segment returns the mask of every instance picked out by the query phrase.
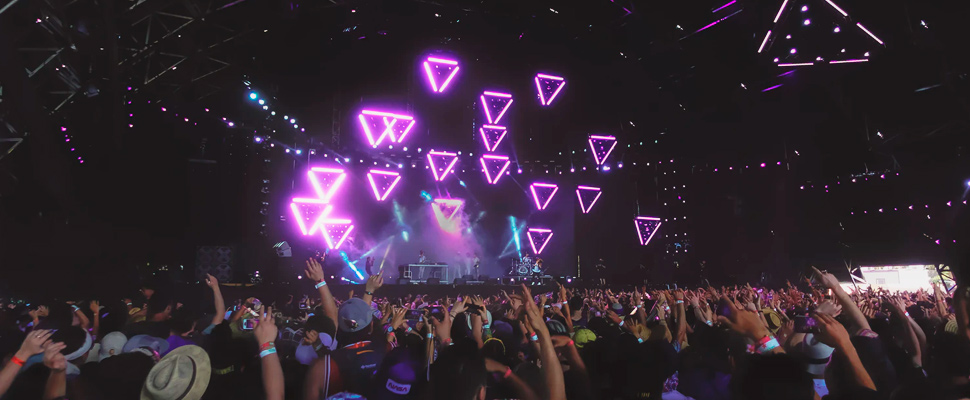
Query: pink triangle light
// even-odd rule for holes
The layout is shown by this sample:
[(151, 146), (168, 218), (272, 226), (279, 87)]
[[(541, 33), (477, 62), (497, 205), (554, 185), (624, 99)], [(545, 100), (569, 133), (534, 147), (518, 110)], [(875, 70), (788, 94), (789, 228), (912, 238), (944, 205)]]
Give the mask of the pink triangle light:
[(655, 217), (637, 216), (635, 222), (639, 239), (642, 246), (646, 246), (659, 229), (661, 225), (661, 221), (660, 218)]
[[(558, 186), (554, 184), (544, 183), (537, 183), (530, 184), (530, 190), (538, 210), (544, 210), (549, 204), (552, 199), (558, 191)], [(548, 196), (544, 202), (541, 202), (536, 188), (540, 188), (539, 191), (550, 192)]]
[(338, 250), (348, 237), (354, 228), (353, 222), (349, 219), (337, 218), (339, 219), (324, 219), (322, 222), (324, 239), (329, 249), (334, 250)]
[[(329, 203), (346, 178), (346, 174), (344, 170), (339, 168), (325, 167), (312, 167), (308, 172), (308, 177), (317, 197), (325, 203)], [(321, 183), (321, 176), (330, 178)]]
[[(322, 230), (322, 221), (332, 212), (333, 206), (326, 203), (319, 199), (307, 198), (293, 198), (290, 207), (297, 225), (301, 233), (306, 236), (315, 234), (318, 230)], [(311, 211), (316, 211), (316, 215), (311, 217)], [(313, 222), (309, 223), (312, 218)]]
[[(487, 181), (491, 184), (497, 184), (511, 163), (508, 156), (489, 154), (485, 154), (480, 158), (480, 162)], [(490, 165), (494, 167), (495, 166), (501, 165), (494, 177), (490, 172)]]
[[(433, 174), (435, 181), (443, 181), (452, 170), (458, 159), (458, 155), (454, 153), (442, 151), (435, 151), (433, 150), (428, 152), (427, 158)], [(446, 167), (439, 173), (438, 165), (435, 161), (435, 157), (440, 158), (451, 158)]]
[[(602, 165), (610, 155), (617, 143), (615, 136), (595, 135), (590, 135), (588, 141), (594, 157), (594, 159), (597, 165)], [(609, 149), (605, 149), (608, 145)]]
[(480, 129), (480, 133), (486, 148), (490, 152), (494, 152), (507, 134), (507, 128), (503, 126), (493, 125), (483, 125)]
[(565, 85), (565, 81), (563, 77), (556, 76), (539, 73), (534, 79), (537, 87), (541, 105), (546, 106), (550, 105)]
[[(454, 60), (446, 59), (435, 57), (429, 57), (422, 63), (432, 90), (437, 93), (443, 93), (447, 87), (459, 70), (458, 61)], [(446, 72), (449, 75), (439, 84), (436, 79), (435, 75), (443, 76)], [(437, 73), (442, 70), (447, 70), (443, 73)]]
[[(578, 186), (576, 191), (577, 197), (583, 213), (589, 213), (592, 208), (600, 197), (602, 193), (601, 189), (596, 187), (584, 186)], [(584, 203), (582, 192), (595, 192), (595, 197), (590, 201), (588, 207)]]
[[(534, 255), (541, 254), (544, 249), (548, 244), (554, 234), (552, 230), (543, 228), (529, 228), (527, 234)], [(537, 239), (540, 242), (538, 248), (536, 243)]]
[[(513, 101), (511, 94), (491, 91), (484, 91), (480, 97), (486, 118), (489, 124), (498, 124), (509, 108)], [(504, 103), (504, 106), (500, 105), (501, 110), (496, 113), (494, 113), (490, 110), (492, 102), (500, 104)]]
[(411, 116), (382, 111), (368, 110), (362, 110), (358, 117), (365, 135), (370, 145), (375, 148), (381, 144), (385, 138), (394, 143), (402, 143), (407, 135), (413, 127), (415, 123), (414, 118)]
[[(376, 199), (381, 202), (385, 200), (401, 179), (400, 173), (393, 171), (389, 171), (374, 169), (372, 169), (368, 172), (367, 177)], [(383, 190), (379, 190), (375, 179), (375, 175), (378, 180), (382, 180), (385, 184)], [(387, 180), (392, 182), (390, 184), (386, 184)]]

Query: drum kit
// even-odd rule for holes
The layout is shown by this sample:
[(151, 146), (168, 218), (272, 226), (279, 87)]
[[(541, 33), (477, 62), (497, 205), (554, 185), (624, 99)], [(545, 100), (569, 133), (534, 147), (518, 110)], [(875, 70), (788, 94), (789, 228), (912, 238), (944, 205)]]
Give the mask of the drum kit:
[(534, 259), (527, 255), (518, 260), (513, 260), (513, 265), (509, 275), (516, 276), (521, 276), (540, 275), (544, 274), (543, 262), (541, 258)]

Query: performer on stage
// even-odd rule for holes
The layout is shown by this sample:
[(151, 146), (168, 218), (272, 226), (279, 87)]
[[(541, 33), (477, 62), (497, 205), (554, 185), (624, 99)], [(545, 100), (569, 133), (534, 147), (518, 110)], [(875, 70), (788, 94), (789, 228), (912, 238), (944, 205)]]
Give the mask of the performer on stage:
[(418, 264), (422, 264), (419, 268), (419, 274), (418, 279), (426, 279), (425, 276), (425, 267), (424, 265), (428, 263), (428, 259), (423, 250), (420, 250), (419, 253), (418, 260)]
[(533, 268), (532, 267), (532, 271), (531, 275), (535, 277), (540, 277), (543, 275), (544, 271), (543, 265), (543, 261), (541, 258), (537, 258), (537, 259)]
[(479, 257), (476, 252), (476, 254), (474, 254), (474, 258), (472, 260), (472, 266), (474, 270), (472, 273), (476, 280), (477, 280), (480, 275), (479, 272), (480, 263), (481, 261)]
[(603, 259), (599, 259), (597, 264), (594, 267), (596, 274), (598, 284), (602, 286), (606, 284), (606, 267)]
[(365, 268), (367, 273), (372, 276), (377, 275), (378, 271), (373, 270), (374, 266), (374, 258), (370, 256), (368, 256), (365, 260)]

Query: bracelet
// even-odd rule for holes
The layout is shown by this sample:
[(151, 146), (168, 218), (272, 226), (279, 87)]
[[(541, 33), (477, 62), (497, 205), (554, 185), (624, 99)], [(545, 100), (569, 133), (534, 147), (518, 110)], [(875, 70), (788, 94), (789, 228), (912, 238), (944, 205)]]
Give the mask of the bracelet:
[(707, 320), (706, 322), (705, 320), (705, 324), (707, 324), (709, 326), (713, 326), (713, 324), (711, 320)]
[(134, 304), (130, 302), (129, 302), (125, 304), (128, 306), (132, 306)]
[(530, 340), (534, 342), (537, 341), (538, 341), (538, 335), (535, 333), (534, 333), (530, 336)]
[(574, 346), (575, 344), (574, 340), (570, 340), (567, 344), (567, 346)]
[(675, 303), (678, 304), (683, 304), (684, 302), (684, 300), (675, 300)]
[(11, 362), (18, 365), (18, 366), (23, 367), (25, 364), (25, 360), (23, 360), (17, 357), (18, 356), (14, 356), (11, 358)]
[(369, 291), (365, 291), (365, 295), (369, 295), (373, 296), (374, 294), (373, 292)]
[(81, 310), (80, 309), (79, 307), (75, 305), (71, 305), (71, 306), (73, 310), (73, 312), (77, 312)]
[(490, 329), (490, 324), (487, 324), (487, 323), (483, 325), (483, 329)]
[(394, 328), (390, 325), (389, 324), (385, 326), (385, 332), (388, 334), (392, 333), (394, 330)]
[(260, 347), (260, 351), (266, 350), (266, 349), (270, 348), (275, 347), (275, 343), (272, 341), (268, 341), (270, 342), (263, 343)]
[(907, 317), (910, 317), (910, 313), (907, 311), (905, 313), (904, 311), (904, 315)]
[(759, 342), (757, 344), (760, 348), (760, 346), (764, 346), (767, 343), (772, 339), (772, 336), (771, 335), (767, 335), (757, 341)]
[(322, 287), (327, 285), (326, 284), (325, 280), (322, 280), (313, 286), (315, 287), (313, 288), (318, 289)]
[(275, 347), (273, 347), (268, 349), (267, 349), (260, 352), (260, 357), (263, 358), (271, 354), (275, 354), (277, 351)]
[(644, 341), (643, 339), (638, 337), (638, 339), (637, 337), (638, 343), (643, 343)]
[(413, 328), (409, 326), (408, 326), (406, 330), (406, 333), (409, 333), (413, 331)]
[(449, 337), (441, 341), (442, 344), (447, 345), (453, 345), (453, 341), (452, 338)]
[(513, 373), (512, 369), (509, 367), (507, 367), (507, 369), (505, 373), (503, 375), (503, 379), (508, 379)]
[(625, 321), (623, 320), (620, 321), (618, 326), (622, 327), (624, 325)]
[(770, 338), (769, 341), (759, 347), (757, 351), (760, 354), (764, 354), (769, 352), (780, 346), (778, 340), (772, 337), (768, 336)]
[(433, 334), (431, 333), (427, 333), (426, 336), (427, 339), (431, 339), (433, 338)]

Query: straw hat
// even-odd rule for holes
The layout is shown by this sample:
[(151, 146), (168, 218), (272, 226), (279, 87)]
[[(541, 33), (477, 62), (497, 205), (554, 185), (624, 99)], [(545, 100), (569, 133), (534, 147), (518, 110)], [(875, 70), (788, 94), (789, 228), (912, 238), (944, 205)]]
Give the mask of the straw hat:
[(211, 368), (208, 355), (200, 346), (188, 345), (179, 347), (170, 352), (157, 363), (150, 371), (141, 392), (141, 400), (197, 400), (202, 397), (210, 380)]

